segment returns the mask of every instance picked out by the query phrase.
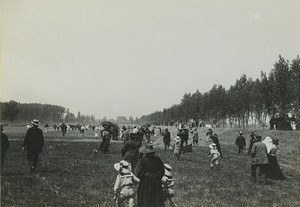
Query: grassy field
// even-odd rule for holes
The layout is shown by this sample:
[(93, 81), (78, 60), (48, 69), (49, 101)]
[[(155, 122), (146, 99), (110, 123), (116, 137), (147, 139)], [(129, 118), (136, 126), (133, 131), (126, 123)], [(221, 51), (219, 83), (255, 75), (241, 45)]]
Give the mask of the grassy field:
[[(77, 132), (72, 132), (63, 139), (60, 132), (51, 131), (45, 134), (45, 147), (38, 165), (37, 174), (30, 174), (24, 153), (21, 149), (25, 131), (24, 127), (5, 127), (4, 131), (9, 137), (11, 145), (6, 157), (3, 173), (1, 177), (1, 206), (114, 206), (113, 198), (113, 186), (117, 174), (112, 165), (121, 159), (122, 142), (112, 142), (109, 154), (93, 154), (92, 150), (99, 145), (99, 140), (95, 139), (93, 132), (87, 132), (83, 137)], [(162, 147), (162, 138), (156, 138), (154, 143), (163, 162), (168, 163), (172, 166), (175, 180), (175, 200), (178, 206), (186, 206), (191, 207), (196, 206), (285, 206), (300, 206), (300, 132), (288, 131), (267, 131), (257, 130), (253, 132), (264, 136), (276, 137), (280, 140), (279, 151), (277, 156), (279, 164), (287, 179), (283, 181), (274, 181), (268, 185), (253, 184), (250, 180), (250, 156), (237, 154), (237, 148), (233, 145), (235, 140), (238, 129), (214, 129), (214, 132), (218, 133), (224, 157), (221, 161), (223, 168), (210, 169), (210, 159), (207, 155), (208, 151), (208, 144), (204, 140), (206, 128), (198, 128), (201, 139), (200, 146), (193, 148), (193, 152), (184, 154), (181, 160), (177, 161), (171, 150), (164, 151)], [(250, 130), (244, 130), (245, 138), (249, 140)], [(175, 135), (176, 131), (173, 127), (170, 133)]]

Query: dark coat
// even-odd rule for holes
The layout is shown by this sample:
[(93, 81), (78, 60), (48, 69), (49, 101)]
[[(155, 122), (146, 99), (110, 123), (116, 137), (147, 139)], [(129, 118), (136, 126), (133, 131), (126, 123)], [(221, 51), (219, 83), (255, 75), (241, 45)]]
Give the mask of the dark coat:
[(239, 135), (236, 140), (235, 143), (237, 146), (246, 146), (246, 144), (245, 137), (241, 135)]
[(254, 143), (251, 151), (252, 159), (252, 165), (261, 164), (269, 164), (269, 162), (267, 154), (267, 148), (265, 144), (261, 142), (258, 142)]
[(169, 131), (165, 131), (163, 134), (163, 142), (166, 143), (170, 143), (171, 141), (171, 135)]
[(138, 198), (138, 207), (164, 207), (164, 201), (162, 187), (162, 182), (161, 180), (164, 174), (164, 165), (160, 158), (155, 156), (153, 155), (155, 154), (146, 154), (145, 157), (144, 157), (140, 159), (136, 169), (137, 175), (140, 179), (140, 183), (139, 185), (137, 194)]
[(211, 136), (212, 142), (216, 144), (216, 147), (219, 152), (221, 155), (222, 158), (223, 156), (221, 151), (220, 142), (219, 144), (219, 139), (215, 136)]
[(43, 131), (37, 127), (36, 126), (32, 126), (34, 127), (29, 128), (26, 133), (23, 144), (23, 146), (26, 150), (30, 152), (33, 152), (37, 153), (42, 152), (42, 150), (44, 146), (44, 140)]
[(138, 150), (140, 146), (140, 145), (139, 141), (133, 140), (127, 140), (121, 151), (122, 155), (123, 158), (124, 156), (124, 160), (125, 160), (130, 163), (134, 162), (133, 161), (138, 159)]

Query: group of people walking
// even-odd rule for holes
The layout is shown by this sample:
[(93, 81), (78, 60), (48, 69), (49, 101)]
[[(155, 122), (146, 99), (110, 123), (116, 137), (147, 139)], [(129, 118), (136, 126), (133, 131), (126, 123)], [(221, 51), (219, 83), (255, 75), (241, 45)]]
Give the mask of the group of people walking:
[[(164, 164), (160, 158), (155, 155), (155, 150), (152, 144), (146, 141), (146, 145), (142, 146), (142, 141), (137, 131), (132, 130), (134, 132), (123, 135), (128, 136), (124, 141), (121, 151), (122, 160), (113, 166), (118, 172), (114, 187), (114, 197), (116, 202), (116, 206), (120, 206), (125, 200), (128, 200), (129, 206), (133, 206), (135, 197), (134, 184), (138, 183), (137, 196), (137, 207), (160, 207), (164, 206), (165, 201), (168, 200), (171, 206), (177, 206), (174, 201), (174, 180), (172, 174), (172, 167), (168, 164)], [(270, 137), (266, 137), (262, 142), (262, 136), (256, 135), (252, 132), (250, 138), (248, 152), (251, 156), (251, 177), (254, 183), (257, 181), (266, 183), (268, 179), (285, 179), (277, 162), (276, 154), (279, 141)], [(32, 127), (28, 128), (23, 143), (23, 150), (27, 150), (27, 158), (29, 165), (30, 172), (35, 173), (40, 153), (43, 151), (44, 143), (43, 131), (38, 128), (39, 121), (35, 119), (31, 121)], [(223, 157), (218, 137), (210, 128), (207, 133), (207, 139), (211, 141), (209, 154), (211, 157), (211, 162), (210, 166), (212, 170), (216, 166), (222, 167), (219, 160)], [(187, 129), (180, 129), (175, 138), (173, 147), (175, 156), (179, 160), (180, 156), (183, 151), (183, 145), (187, 146), (189, 137), (189, 133)], [(95, 152), (100, 151), (104, 153), (109, 152), (109, 148), (111, 136), (110, 126), (104, 124), (101, 132), (102, 142)], [(2, 133), (3, 129), (3, 125), (1, 125), (1, 169), (2, 171), (4, 161), (5, 153), (9, 147), (9, 142), (7, 136)], [(236, 139), (235, 143), (238, 147), (238, 154), (243, 154), (246, 145), (246, 141), (241, 130)], [(167, 128), (162, 134), (165, 150), (170, 149), (171, 135)], [(193, 140), (195, 146), (198, 144), (199, 135), (196, 129), (190, 131), (190, 136)], [(257, 178), (257, 169), (259, 169), (259, 173)]]

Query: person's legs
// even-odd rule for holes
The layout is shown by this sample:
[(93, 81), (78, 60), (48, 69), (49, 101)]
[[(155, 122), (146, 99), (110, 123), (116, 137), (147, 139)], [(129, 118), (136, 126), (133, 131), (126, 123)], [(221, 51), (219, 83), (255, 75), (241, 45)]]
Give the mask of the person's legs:
[(256, 173), (257, 165), (253, 165), (255, 164), (251, 165), (251, 178), (255, 183), (256, 179)]

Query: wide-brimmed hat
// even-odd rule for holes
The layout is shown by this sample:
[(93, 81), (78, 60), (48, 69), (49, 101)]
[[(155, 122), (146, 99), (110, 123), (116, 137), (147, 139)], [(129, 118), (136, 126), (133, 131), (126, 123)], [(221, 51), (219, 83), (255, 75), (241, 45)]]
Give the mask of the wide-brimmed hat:
[(39, 120), (35, 119), (34, 118), (31, 122), (33, 125), (38, 126), (39, 124)]
[(116, 171), (120, 171), (121, 168), (121, 172), (124, 173), (128, 173), (131, 171), (127, 168), (129, 167), (129, 163), (127, 161), (123, 160), (122, 160), (119, 162), (114, 164), (114, 167)]
[(217, 146), (215, 145), (217, 144), (213, 143), (209, 145), (209, 148), (213, 149), (213, 148)]
[(164, 164), (164, 166), (167, 171), (171, 171), (172, 169), (172, 167), (168, 164)]
[(140, 148), (139, 151), (140, 152), (144, 154), (150, 153), (154, 153), (155, 151), (152, 144), (147, 144), (149, 145), (146, 145)]
[(178, 136), (176, 137), (175, 138), (175, 142), (180, 142), (181, 140), (182, 139)]
[(169, 171), (165, 169), (165, 171), (164, 175), (168, 177), (172, 177), (172, 173)]

